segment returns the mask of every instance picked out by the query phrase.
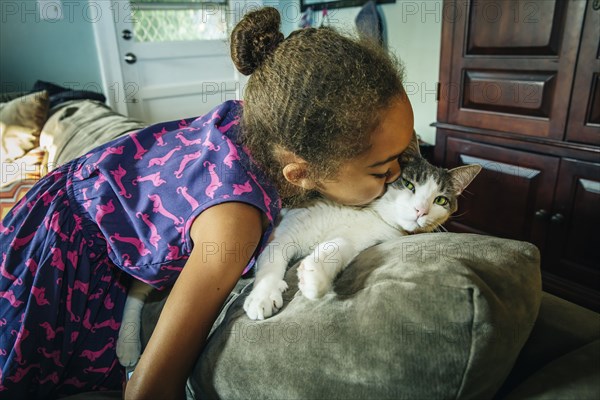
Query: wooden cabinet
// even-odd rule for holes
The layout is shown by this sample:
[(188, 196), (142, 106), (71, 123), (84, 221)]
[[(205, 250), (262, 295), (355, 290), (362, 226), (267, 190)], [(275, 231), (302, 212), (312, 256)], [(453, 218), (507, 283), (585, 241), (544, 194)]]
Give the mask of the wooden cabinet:
[[(600, 273), (600, 235), (597, 230), (600, 225), (600, 164), (588, 163), (566, 158), (561, 160), (552, 211), (544, 221), (548, 234), (547, 246), (544, 252), (544, 266), (551, 284), (556, 290), (566, 297), (584, 297), (581, 302), (597, 308), (600, 301), (597, 290)], [(587, 286), (593, 291), (587, 291)], [(581, 283), (575, 287), (574, 283)]]
[(541, 249), (544, 289), (595, 310), (600, 310), (600, 225), (600, 29), (600, 0), (524, 0), (490, 1), (445, 0), (444, 5), (438, 110), (435, 161), (448, 167), (474, 163), (482, 165), (483, 170), (461, 199), (459, 210), (446, 226), (451, 231), (482, 233), (533, 242)]

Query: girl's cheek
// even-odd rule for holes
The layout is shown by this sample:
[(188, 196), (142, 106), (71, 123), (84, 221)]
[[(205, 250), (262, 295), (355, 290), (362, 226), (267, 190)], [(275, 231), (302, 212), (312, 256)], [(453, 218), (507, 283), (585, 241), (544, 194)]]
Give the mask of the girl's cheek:
[(365, 202), (369, 202), (373, 200), (375, 198), (380, 196), (385, 189), (385, 185), (383, 179), (381, 183), (376, 183), (374, 184), (372, 183), (362, 191), (361, 196), (363, 201)]

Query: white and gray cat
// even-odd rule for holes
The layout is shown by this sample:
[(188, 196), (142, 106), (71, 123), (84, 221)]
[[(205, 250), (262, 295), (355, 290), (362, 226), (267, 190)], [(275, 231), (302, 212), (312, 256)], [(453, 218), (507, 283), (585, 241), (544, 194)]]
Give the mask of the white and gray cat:
[(385, 195), (365, 207), (353, 207), (341, 206), (328, 200), (320, 200), (306, 208), (284, 210), (283, 218), (275, 230), (268, 246), (257, 259), (256, 277), (252, 290), (245, 301), (244, 308), (249, 318), (262, 320), (271, 316), (283, 306), (282, 294), (288, 287), (283, 278), (289, 261), (304, 258), (298, 268), (299, 288), (303, 295), (311, 300), (321, 297), (329, 291), (336, 276), (364, 249), (387, 240), (412, 233), (431, 232), (444, 223), (457, 208), (457, 198), (481, 170), (480, 165), (466, 165), (449, 170), (433, 166), (420, 156), (415, 138), (399, 160), (402, 168), (401, 178), (389, 185)]
[[(298, 268), (299, 288), (306, 298), (315, 299), (323, 296), (330, 289), (334, 279), (362, 250), (381, 242), (411, 233), (431, 232), (444, 223), (457, 208), (457, 198), (481, 170), (480, 165), (469, 165), (448, 170), (433, 166), (420, 156), (415, 137), (400, 159), (402, 170), (401, 178), (389, 185), (385, 194), (379, 199), (365, 207), (346, 207), (322, 198), (306, 208), (282, 210), (282, 219), (274, 231), (269, 244), (257, 259), (256, 276), (252, 291), (245, 300), (244, 309), (252, 320), (269, 318), (283, 306), (282, 294), (287, 288), (287, 283), (283, 280), (289, 261), (305, 257)], [(136, 364), (141, 353), (140, 329), (142, 307), (152, 287), (135, 280), (129, 291), (117, 344), (117, 355), (122, 366), (131, 367)]]

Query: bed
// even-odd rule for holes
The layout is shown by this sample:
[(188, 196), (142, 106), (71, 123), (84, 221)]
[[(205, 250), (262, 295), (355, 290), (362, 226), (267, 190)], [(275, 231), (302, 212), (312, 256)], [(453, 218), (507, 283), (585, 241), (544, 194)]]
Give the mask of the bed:
[(58, 166), (111, 139), (146, 126), (143, 122), (130, 119), (111, 110), (98, 95), (91, 92), (73, 91), (53, 85), (41, 85), (37, 86), (47, 86), (48, 90), (33, 91), (33, 93), (16, 93), (4, 94), (0, 99), (1, 157), (2, 167), (0, 181), (0, 215), (3, 217), (37, 180)]
[[(285, 307), (275, 316), (265, 321), (250, 321), (241, 307), (251, 287), (252, 277), (243, 277), (230, 295), (214, 325), (208, 343), (188, 381), (187, 397), (240, 399), (375, 398), (600, 398), (600, 318), (597, 314), (542, 292), (538, 248), (528, 243), (480, 235), (437, 233), (409, 236), (375, 246), (362, 253), (337, 279), (332, 292), (315, 302), (299, 295), (294, 265), (285, 276), (290, 288), (284, 294)], [(2, 130), (2, 179), (0, 189), (0, 207), (3, 216), (39, 178), (57, 166), (109, 140), (145, 126), (144, 122), (132, 120), (111, 110), (101, 99), (64, 97), (57, 102), (52, 88), (0, 97), (0, 119)], [(142, 342), (148, 341), (169, 291), (153, 293), (142, 312)], [(74, 398), (120, 398), (120, 392), (76, 395)]]

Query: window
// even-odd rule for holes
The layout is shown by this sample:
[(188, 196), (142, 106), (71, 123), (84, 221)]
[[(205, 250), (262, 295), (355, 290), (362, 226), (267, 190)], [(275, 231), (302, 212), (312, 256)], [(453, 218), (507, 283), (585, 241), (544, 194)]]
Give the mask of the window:
[(139, 42), (156, 42), (202, 40), (212, 40), (227, 39), (228, 35), (227, 26), (227, 0), (131, 0), (132, 14), (132, 22), (135, 40)]

